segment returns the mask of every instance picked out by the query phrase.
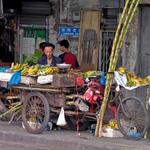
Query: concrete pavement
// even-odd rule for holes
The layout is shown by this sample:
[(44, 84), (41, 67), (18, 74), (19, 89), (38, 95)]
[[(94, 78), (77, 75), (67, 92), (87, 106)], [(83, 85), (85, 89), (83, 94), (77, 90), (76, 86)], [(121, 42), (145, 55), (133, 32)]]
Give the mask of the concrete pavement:
[[(127, 149), (136, 150), (146, 150), (150, 148), (150, 141), (146, 140), (134, 141), (127, 140), (123, 138), (97, 138), (90, 134), (85, 132), (81, 132), (81, 136), (76, 136), (76, 132), (68, 131), (62, 131), (64, 130), (58, 131), (46, 131), (41, 134), (30, 134), (25, 131), (21, 126), (20, 124), (10, 124), (9, 126), (7, 122), (0, 122), (0, 141), (10, 142), (15, 143), (27, 145), (31, 145), (33, 149), (34, 150), (34, 148), (37, 148), (37, 150), (65, 150), (129, 150)], [(1, 148), (1, 143), (0, 145), (0, 150), (4, 150), (2, 149)]]
[(33, 144), (31, 144), (23, 142), (24, 143), (19, 142), (7, 141), (0, 141), (0, 150), (48, 150), (48, 147), (37, 145), (36, 146)]

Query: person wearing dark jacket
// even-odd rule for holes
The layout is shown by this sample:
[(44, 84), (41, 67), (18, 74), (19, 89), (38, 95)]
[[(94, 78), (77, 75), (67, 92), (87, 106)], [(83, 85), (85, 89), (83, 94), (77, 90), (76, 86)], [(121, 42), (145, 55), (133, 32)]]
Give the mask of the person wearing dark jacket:
[(62, 63), (71, 64), (71, 67), (74, 69), (79, 69), (79, 64), (75, 55), (69, 51), (69, 46), (70, 46), (68, 41), (64, 39), (60, 41), (57, 43), (61, 46), (59, 48), (62, 53), (63, 51), (63, 54), (59, 55), (59, 59), (60, 57), (62, 61)]
[(53, 54), (55, 47), (54, 45), (50, 43), (46, 43), (43, 48), (44, 52), (44, 55), (38, 60), (38, 64), (43, 65), (57, 66), (55, 65), (58, 64), (62, 62), (61, 58), (57, 57), (56, 58)]

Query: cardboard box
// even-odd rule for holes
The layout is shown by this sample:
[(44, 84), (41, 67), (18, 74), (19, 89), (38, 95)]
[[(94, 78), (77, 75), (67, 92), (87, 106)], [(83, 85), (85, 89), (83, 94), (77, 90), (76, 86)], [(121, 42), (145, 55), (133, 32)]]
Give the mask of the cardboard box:
[(35, 77), (21, 76), (21, 83), (24, 84), (28, 85), (31, 84), (37, 84), (37, 78)]

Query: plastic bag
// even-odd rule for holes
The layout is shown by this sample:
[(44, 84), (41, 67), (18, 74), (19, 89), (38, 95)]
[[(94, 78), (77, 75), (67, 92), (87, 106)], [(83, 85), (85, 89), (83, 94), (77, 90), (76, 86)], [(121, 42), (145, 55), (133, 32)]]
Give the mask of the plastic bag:
[(78, 99), (75, 101), (75, 103), (79, 108), (80, 111), (87, 112), (89, 111), (89, 107), (86, 102), (86, 101), (80, 98), (76, 98)]
[(22, 72), (18, 71), (14, 73), (11, 78), (9, 82), (7, 83), (10, 85), (16, 85), (20, 83), (21, 81), (21, 73)]
[(106, 78), (103, 72), (100, 76), (100, 85), (105, 86), (106, 84)]
[(65, 126), (67, 124), (66, 121), (65, 117), (64, 108), (62, 106), (61, 109), (57, 122), (57, 125), (60, 126)]
[(84, 85), (84, 81), (82, 77), (77, 77), (76, 80), (76, 85), (79, 86), (83, 86)]

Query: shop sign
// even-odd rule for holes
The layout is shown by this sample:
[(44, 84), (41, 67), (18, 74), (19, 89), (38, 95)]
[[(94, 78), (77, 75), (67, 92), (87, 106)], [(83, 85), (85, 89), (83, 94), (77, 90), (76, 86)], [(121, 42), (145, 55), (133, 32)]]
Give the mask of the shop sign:
[(59, 35), (62, 36), (79, 36), (80, 30), (78, 27), (59, 27)]

